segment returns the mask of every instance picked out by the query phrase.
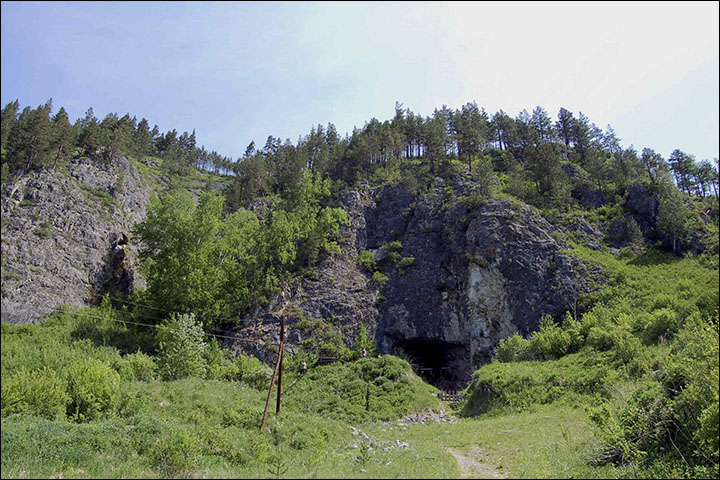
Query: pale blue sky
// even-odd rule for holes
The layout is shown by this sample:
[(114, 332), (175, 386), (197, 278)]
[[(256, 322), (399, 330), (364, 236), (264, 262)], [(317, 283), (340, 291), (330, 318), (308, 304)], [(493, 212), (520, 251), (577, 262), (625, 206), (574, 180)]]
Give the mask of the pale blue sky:
[(197, 131), (198, 143), (237, 159), (251, 140), (263, 146), (268, 134), (295, 142), (315, 124), (333, 122), (342, 135), (375, 116), (381, 121), (392, 117), (396, 100), (424, 116), (445, 104), (454, 109), (474, 100), (491, 114), (500, 109), (513, 116), (540, 105), (555, 117), (560, 107), (583, 113), (604, 130), (610, 123), (625, 146), (651, 147), (666, 157), (677, 147), (699, 159), (718, 157), (719, 105), (718, 2), (520, 3), (393, 3), (137, 2), (2, 2), (1, 105), (16, 99), (34, 108), (52, 96), (56, 109), (63, 105), (74, 120), (92, 106), (99, 119), (111, 112), (145, 117), (162, 130)]

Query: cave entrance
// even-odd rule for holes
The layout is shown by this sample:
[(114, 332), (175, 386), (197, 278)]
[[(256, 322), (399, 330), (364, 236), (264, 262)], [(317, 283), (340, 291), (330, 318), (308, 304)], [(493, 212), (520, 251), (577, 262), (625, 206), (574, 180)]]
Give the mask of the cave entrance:
[(393, 342), (394, 350), (409, 361), (415, 373), (429, 383), (443, 390), (456, 390), (462, 388), (469, 381), (470, 365), (470, 358), (469, 351), (466, 345), (431, 339), (419, 339), (397, 339)]

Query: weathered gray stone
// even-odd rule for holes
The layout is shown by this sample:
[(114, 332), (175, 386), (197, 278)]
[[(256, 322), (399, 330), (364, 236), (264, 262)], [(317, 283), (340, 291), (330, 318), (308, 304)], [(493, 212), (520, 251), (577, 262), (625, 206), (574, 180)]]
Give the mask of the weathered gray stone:
[[(351, 226), (343, 229), (341, 244), (343, 253), (326, 258), (315, 271), (314, 279), (304, 278), (281, 298), (278, 294), (266, 307), (250, 313), (245, 319), (246, 327), (239, 332), (238, 340), (225, 343), (235, 350), (273, 362), (276, 356), (268, 347), (279, 342), (279, 321), (272, 313), (288, 302), (304, 318), (329, 319), (336, 331), (343, 334), (347, 345), (353, 347), (360, 323), (375, 337), (381, 352), (405, 355), (411, 360), (417, 371), (436, 384), (465, 382), (477, 367), (490, 360), (499, 340), (517, 332), (527, 335), (536, 328), (545, 313), (559, 318), (568, 310), (573, 311), (582, 289), (579, 278), (585, 268), (579, 261), (562, 253), (568, 246), (555, 238), (554, 228), (531, 207), (507, 201), (493, 201), (472, 210), (459, 203), (445, 203), (440, 191), (416, 197), (398, 187), (387, 187), (379, 191), (350, 192), (343, 198), (351, 219)], [(389, 281), (379, 290), (357, 263), (356, 256), (363, 250), (374, 250), (391, 240), (401, 240), (401, 257), (414, 257), (414, 262), (404, 268), (389, 260), (381, 263)], [(287, 348), (291, 352), (299, 347), (299, 336), (288, 337)], [(291, 332), (299, 318), (297, 314), (289, 314), (286, 321)]]
[(129, 292), (139, 280), (132, 267), (133, 243), (129, 238), (122, 246), (116, 243), (119, 232), (129, 232), (134, 223), (144, 218), (148, 201), (153, 189), (130, 162), (122, 157), (108, 163), (80, 159), (69, 162), (66, 169), (42, 170), (23, 175), (2, 186), (2, 249), (4, 265), (2, 271), (2, 322), (25, 323), (40, 320), (64, 304), (80, 306), (97, 301), (101, 294), (113, 290)]

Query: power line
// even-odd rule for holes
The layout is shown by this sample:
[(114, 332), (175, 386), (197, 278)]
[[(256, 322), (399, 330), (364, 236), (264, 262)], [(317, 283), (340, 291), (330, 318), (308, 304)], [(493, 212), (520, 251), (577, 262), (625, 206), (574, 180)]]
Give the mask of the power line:
[[(183, 312), (174, 311), (148, 305), (141, 304), (136, 302), (130, 302), (132, 301), (122, 299), (118, 297), (109, 297), (113, 300), (128, 304), (131, 304), (155, 310), (162, 311), (169, 313), (183, 314)], [(212, 318), (229, 321), (233, 321), (233, 319), (222, 317), (213, 317)], [(202, 315), (199, 316), (202, 317)]]
[[(88, 313), (74, 312), (68, 311), (56, 306), (55, 312), (76, 317), (77, 318), (81, 318), (85, 317), (112, 321), (118, 323), (129, 324), (154, 328), (168, 328), (155, 324), (148, 324), (126, 320), (122, 320), (101, 316), (93, 315)], [(220, 338), (224, 338), (234, 340), (238, 339), (236, 337), (226, 336), (203, 332), (205, 335)], [(167, 329), (171, 332), (178, 332), (170, 328)], [(155, 317), (147, 317), (151, 319)], [(230, 331), (225, 333), (231, 333)]]
[[(185, 313), (163, 309), (126, 300), (115, 297), (110, 297), (112, 300), (134, 305), (155, 310), (181, 315), (185, 314)], [(208, 328), (209, 331), (231, 334), (234, 332), (231, 332), (214, 328)], [(163, 318), (149, 316), (140, 314), (140, 316), (157, 320), (163, 320)], [(222, 317), (212, 317), (212, 318), (224, 320), (231, 322), (235, 320)], [(207, 316), (199, 315), (195, 315), (199, 318), (207, 318)]]

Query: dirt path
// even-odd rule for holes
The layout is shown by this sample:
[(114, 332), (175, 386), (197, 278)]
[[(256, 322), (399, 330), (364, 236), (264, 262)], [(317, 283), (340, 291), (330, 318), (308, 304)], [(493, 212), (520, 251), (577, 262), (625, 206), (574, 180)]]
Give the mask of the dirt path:
[(482, 458), (484, 455), (475, 444), (468, 453), (462, 453), (457, 450), (448, 448), (447, 450), (454, 456), (457, 461), (461, 471), (461, 478), (499, 479), (505, 477), (496, 467), (488, 463), (484, 462)]

